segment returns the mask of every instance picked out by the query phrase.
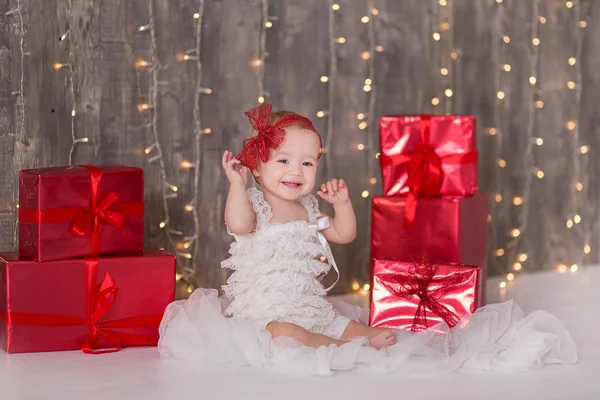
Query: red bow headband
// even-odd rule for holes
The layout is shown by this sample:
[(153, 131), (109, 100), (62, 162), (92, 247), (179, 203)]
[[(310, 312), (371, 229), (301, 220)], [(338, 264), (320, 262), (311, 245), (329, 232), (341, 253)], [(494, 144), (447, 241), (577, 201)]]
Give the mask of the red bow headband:
[(297, 114), (290, 114), (285, 116), (271, 124), (271, 115), (272, 105), (268, 104), (263, 104), (244, 113), (251, 124), (258, 134), (248, 139), (244, 140), (242, 149), (236, 157), (242, 165), (247, 167), (251, 170), (256, 169), (259, 157), (264, 162), (268, 161), (271, 149), (275, 149), (279, 147), (285, 138), (285, 127), (292, 126), (310, 130), (316, 133), (319, 137), (320, 145), (322, 146), (320, 136), (309, 119)]

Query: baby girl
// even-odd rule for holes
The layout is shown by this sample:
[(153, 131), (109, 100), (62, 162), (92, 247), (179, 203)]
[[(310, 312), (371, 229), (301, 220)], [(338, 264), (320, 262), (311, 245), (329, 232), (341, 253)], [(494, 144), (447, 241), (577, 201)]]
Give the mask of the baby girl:
[[(322, 184), (317, 192), (320, 197), (333, 205), (335, 216), (330, 218), (319, 212), (317, 199), (311, 194), (316, 184), (316, 178), (322, 147), (320, 136), (308, 118), (286, 111), (271, 113), (271, 106), (265, 104), (246, 113), (254, 128), (252, 137), (244, 142), (243, 149), (236, 157), (227, 150), (223, 155), (222, 164), (230, 184), (225, 210), (225, 223), (238, 242), (253, 242), (251, 253), (223, 265), (235, 270), (224, 289), (233, 301), (226, 311), (235, 318), (245, 318), (270, 332), (273, 338), (290, 337), (307, 346), (315, 348), (332, 344), (339, 345), (355, 337), (368, 337), (369, 344), (378, 349), (393, 345), (396, 339), (395, 333), (389, 329), (373, 328), (339, 314), (325, 296), (326, 292), (318, 278), (335, 264), (327, 242), (349, 244), (356, 236), (356, 219), (347, 186), (342, 179), (334, 179)], [(260, 192), (255, 189), (246, 190), (247, 178), (249, 170), (261, 188)], [(256, 279), (264, 283), (260, 291), (255, 290)], [(320, 262), (318, 256), (326, 256), (328, 264)]]

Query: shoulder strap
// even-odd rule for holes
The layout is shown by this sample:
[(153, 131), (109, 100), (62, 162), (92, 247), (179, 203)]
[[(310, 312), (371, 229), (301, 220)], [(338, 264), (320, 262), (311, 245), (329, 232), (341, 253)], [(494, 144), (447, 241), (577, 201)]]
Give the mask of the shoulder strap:
[(300, 198), (301, 203), (306, 209), (308, 213), (310, 222), (315, 222), (320, 216), (320, 212), (317, 198), (313, 194), (308, 194)]
[(263, 194), (258, 189), (254, 188), (249, 188), (246, 193), (253, 209), (257, 215), (257, 223), (256, 230), (260, 230), (265, 228), (269, 223), (273, 216), (271, 208), (268, 202), (264, 198)]
[(329, 287), (325, 289), (328, 292), (334, 287), (339, 280), (340, 276), (340, 273), (336, 263), (335, 262), (331, 249), (326, 239), (321, 231), (330, 227), (330, 222), (329, 217), (321, 217), (314, 222), (309, 225), (312, 228), (317, 230), (317, 236), (320, 243), (323, 247), (325, 251), (325, 254), (330, 266), (333, 267), (337, 275), (334, 283)]

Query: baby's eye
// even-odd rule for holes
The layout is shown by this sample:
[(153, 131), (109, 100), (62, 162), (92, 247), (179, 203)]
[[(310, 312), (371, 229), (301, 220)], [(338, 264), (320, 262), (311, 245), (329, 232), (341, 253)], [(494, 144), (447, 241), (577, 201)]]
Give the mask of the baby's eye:
[(277, 161), (280, 163), (287, 164), (288, 162), (288, 160), (286, 159), (281, 159)]
[(303, 165), (304, 166), (312, 167), (313, 165), (313, 163), (311, 162), (304, 162)]

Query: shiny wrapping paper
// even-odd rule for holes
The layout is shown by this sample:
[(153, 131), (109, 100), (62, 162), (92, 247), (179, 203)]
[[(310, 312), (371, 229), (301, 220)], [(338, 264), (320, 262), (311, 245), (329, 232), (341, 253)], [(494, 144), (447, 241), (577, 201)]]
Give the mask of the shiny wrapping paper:
[(144, 182), (143, 169), (123, 166), (71, 166), (26, 170), (20, 171), (19, 190), (19, 251), (21, 256), (38, 261), (48, 261), (105, 254), (114, 254), (143, 251), (144, 243), (144, 222), (143, 217), (144, 195)]
[(374, 327), (383, 327), (399, 329), (410, 331), (421, 331), (442, 322), (446, 322), (451, 328), (465, 315), (473, 313), (479, 305), (480, 292), (483, 282), (480, 268), (466, 265), (447, 263), (430, 264), (426, 267), (431, 268), (429, 277), (417, 269), (425, 266), (410, 262), (405, 262), (382, 259), (378, 259), (374, 261), (370, 311), (370, 325)]
[(167, 252), (156, 250), (148, 250), (142, 254), (56, 261), (41, 263), (21, 258), (15, 253), (0, 253), (0, 346), (9, 353), (81, 350), (90, 353), (102, 348), (106, 352), (133, 345), (155, 345), (158, 339), (158, 327), (167, 305), (175, 299), (175, 257)]
[(387, 196), (407, 194), (412, 190), (417, 197), (434, 197), (440, 195), (451, 195), (462, 196), (474, 194), (478, 187), (476, 131), (475, 118), (471, 116), (385, 116), (380, 119), (380, 163), (382, 170), (383, 193)]
[[(374, 196), (372, 200), (371, 254), (371, 259), (392, 259), (402, 261), (413, 261), (425, 256), (433, 263), (443, 262), (473, 265), (481, 268), (484, 281), (487, 277), (487, 238), (488, 194), (483, 192), (477, 192), (473, 196), (457, 198), (422, 198), (417, 204), (414, 224), (407, 228), (403, 223), (407, 196), (388, 197), (384, 196)], [(485, 302), (485, 287), (482, 287), (482, 301)]]

